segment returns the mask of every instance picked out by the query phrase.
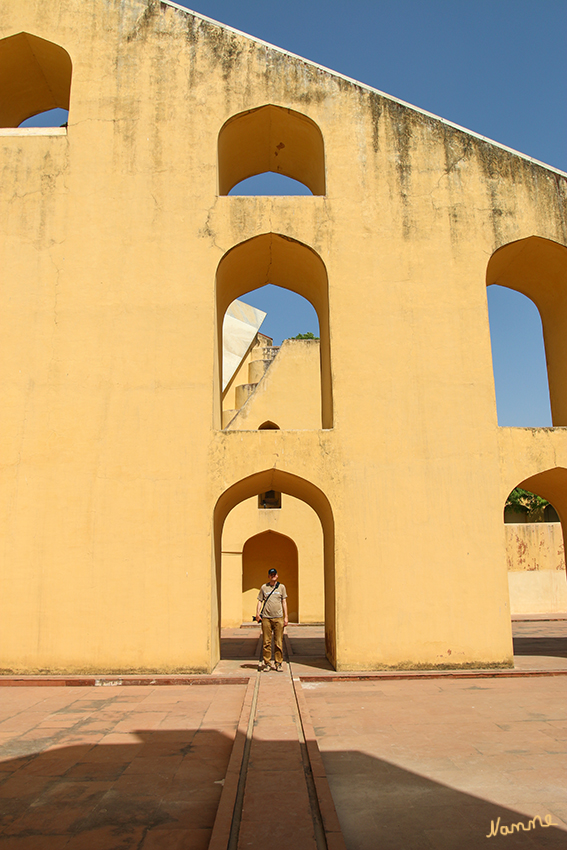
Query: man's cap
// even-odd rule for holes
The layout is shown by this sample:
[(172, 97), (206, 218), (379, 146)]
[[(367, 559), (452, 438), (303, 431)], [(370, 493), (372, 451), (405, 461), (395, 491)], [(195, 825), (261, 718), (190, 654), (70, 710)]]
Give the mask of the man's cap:
[(270, 575), (274, 575), (277, 574), (277, 570), (273, 568), (272, 568), (268, 570), (268, 574)]

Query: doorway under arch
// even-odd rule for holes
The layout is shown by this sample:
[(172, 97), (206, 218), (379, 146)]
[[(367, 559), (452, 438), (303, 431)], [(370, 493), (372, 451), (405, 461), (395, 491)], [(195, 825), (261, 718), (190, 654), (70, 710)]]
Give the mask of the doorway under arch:
[(280, 582), (286, 586), (289, 622), (299, 622), (298, 559), (298, 550), (296, 544), (290, 537), (270, 529), (250, 537), (245, 543), (242, 554), (242, 599), (243, 623), (249, 622), (255, 613), (258, 593), (260, 588), (268, 579), (267, 573), (268, 569), (275, 568), (278, 572)]
[(337, 663), (337, 620), (335, 582), (335, 530), (333, 512), (327, 496), (318, 487), (305, 479), (288, 472), (272, 468), (251, 475), (235, 483), (220, 496), (215, 506), (213, 517), (214, 548), (213, 553), (213, 579), (215, 586), (213, 609), (211, 619), (211, 655), (212, 667), (216, 664), (220, 657), (221, 588), (222, 572), (222, 534), (225, 521), (231, 511), (241, 502), (268, 490), (275, 490), (294, 497), (308, 504), (318, 515), (323, 534), (325, 641), (326, 656), (334, 668)]

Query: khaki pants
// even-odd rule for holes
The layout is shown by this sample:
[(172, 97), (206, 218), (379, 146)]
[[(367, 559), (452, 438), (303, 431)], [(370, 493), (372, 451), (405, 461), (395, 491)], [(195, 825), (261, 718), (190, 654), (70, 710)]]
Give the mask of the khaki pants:
[(271, 659), (272, 632), (274, 634), (275, 650), (275, 663), (282, 663), (283, 659), (283, 643), (284, 621), (283, 617), (277, 618), (262, 618), (263, 652), (263, 661), (268, 664)]

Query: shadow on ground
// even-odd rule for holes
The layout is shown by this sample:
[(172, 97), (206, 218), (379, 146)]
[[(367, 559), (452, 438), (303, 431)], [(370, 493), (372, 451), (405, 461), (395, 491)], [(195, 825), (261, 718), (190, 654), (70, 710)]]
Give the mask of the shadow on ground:
[(549, 657), (556, 657), (567, 658), (567, 638), (562, 636), (554, 637), (549, 637), (514, 637), (513, 641), (514, 655), (520, 656)]
[(252, 659), (258, 656), (259, 642), (259, 636), (257, 630), (251, 631), (248, 635), (245, 631), (243, 636), (221, 637), (220, 646), (220, 655), (221, 659), (242, 659), (247, 658)]
[[(519, 822), (529, 826), (529, 817), (507, 808), (459, 791), (360, 752), (324, 752), (323, 758), (348, 850), (466, 850), (501, 848), (505, 850), (564, 849), (567, 845), (567, 834), (563, 829), (552, 826), (540, 827), (538, 820), (530, 831), (486, 837), (491, 833), (491, 824), (508, 827)], [(546, 810), (542, 809), (537, 812), (545, 825)]]
[(138, 744), (108, 744), (64, 746), (41, 753), (28, 752), (34, 743), (30, 740), (12, 741), (10, 749), (24, 752), (18, 758), (0, 761), (0, 847), (21, 847), (27, 850), (63, 850), (125, 850), (131, 848), (185, 847), (191, 850), (207, 850), (232, 746), (232, 738), (214, 730), (187, 730), (177, 731), (137, 731)]
[[(65, 746), (42, 753), (29, 752), (34, 741), (12, 741), (11, 748), (29, 751), (1, 763), (0, 807), (2, 814), (0, 848), (22, 847), (26, 850), (108, 850), (207, 849), (233, 740), (217, 730), (186, 730), (174, 731), (138, 731), (138, 744), (109, 744)], [(508, 826), (521, 820), (527, 826), (529, 818), (359, 752), (342, 751), (323, 754), (348, 850), (434, 850), (478, 848), (485, 846), (492, 822)], [(487, 847), (518, 848), (565, 848), (567, 833), (554, 827), (537, 826), (528, 833), (492, 837)], [(256, 761), (265, 769), (266, 759), (283, 760), (296, 743), (278, 740), (274, 729), (274, 741), (256, 742)], [(255, 760), (252, 756), (248, 770), (254, 771)], [(288, 812), (292, 840), (293, 818)]]

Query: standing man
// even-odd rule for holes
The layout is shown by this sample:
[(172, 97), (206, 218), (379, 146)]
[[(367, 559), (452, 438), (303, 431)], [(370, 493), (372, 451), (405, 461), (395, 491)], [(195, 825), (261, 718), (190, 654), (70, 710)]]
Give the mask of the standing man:
[(259, 667), (260, 671), (273, 669), (271, 662), (271, 655), (272, 633), (274, 634), (275, 650), (275, 670), (282, 673), (283, 649), (283, 632), (288, 623), (287, 594), (285, 586), (278, 581), (278, 574), (276, 569), (270, 568), (268, 572), (268, 582), (262, 585), (257, 598), (256, 620), (262, 624), (263, 646), (263, 659)]

